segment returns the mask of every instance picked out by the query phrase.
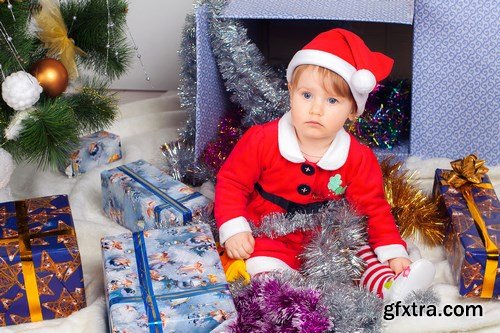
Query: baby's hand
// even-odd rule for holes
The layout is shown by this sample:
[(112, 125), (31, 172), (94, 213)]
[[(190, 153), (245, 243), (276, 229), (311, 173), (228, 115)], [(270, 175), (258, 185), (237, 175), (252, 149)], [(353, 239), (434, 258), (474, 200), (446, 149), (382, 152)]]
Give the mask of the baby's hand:
[(235, 259), (246, 259), (250, 257), (254, 250), (254, 246), (255, 242), (254, 238), (251, 232), (242, 232), (234, 235), (225, 241), (224, 246), (227, 252), (228, 257)]
[(398, 258), (389, 259), (388, 262), (390, 267), (395, 273), (396, 274), (400, 273), (402, 271), (411, 264), (411, 260), (407, 259), (409, 258), (400, 257), (396, 257)]

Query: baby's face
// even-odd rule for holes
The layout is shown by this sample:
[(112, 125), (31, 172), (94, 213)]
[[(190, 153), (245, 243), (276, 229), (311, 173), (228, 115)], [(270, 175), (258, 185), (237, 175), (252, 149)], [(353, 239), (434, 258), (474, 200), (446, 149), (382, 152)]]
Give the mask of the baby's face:
[(292, 122), (300, 139), (313, 139), (324, 140), (329, 138), (333, 139), (337, 133), (343, 126), (347, 119), (355, 117), (351, 112), (353, 107), (353, 103), (350, 99), (341, 97), (325, 90), (323, 86), (323, 79), (319, 73), (312, 68), (307, 68), (301, 75), (296, 85), (290, 90), (291, 112)]

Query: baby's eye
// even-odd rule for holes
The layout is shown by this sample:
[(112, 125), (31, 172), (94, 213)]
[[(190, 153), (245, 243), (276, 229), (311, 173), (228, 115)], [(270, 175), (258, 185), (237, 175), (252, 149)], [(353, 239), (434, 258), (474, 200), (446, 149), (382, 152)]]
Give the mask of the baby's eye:
[(330, 97), (332, 98), (328, 98), (328, 100), (327, 100), (329, 104), (336, 104), (334, 103), (338, 102), (338, 100), (334, 98)]
[(312, 96), (310, 92), (303, 92), (302, 95), (305, 99), (310, 99)]

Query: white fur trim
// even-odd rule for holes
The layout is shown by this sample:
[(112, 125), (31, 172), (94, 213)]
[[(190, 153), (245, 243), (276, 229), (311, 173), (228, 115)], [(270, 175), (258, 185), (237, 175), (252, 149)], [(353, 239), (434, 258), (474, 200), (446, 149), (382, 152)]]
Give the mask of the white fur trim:
[(234, 218), (223, 223), (219, 229), (219, 233), (220, 243), (222, 246), (226, 240), (235, 235), (242, 232), (252, 232), (249, 224), (245, 217), (241, 216), (240, 217)]
[(289, 266), (283, 261), (279, 259), (273, 257), (261, 256), (256, 256), (246, 260), (246, 271), (252, 276), (260, 273), (273, 271), (276, 270), (294, 270)]
[(350, 135), (342, 127), (337, 133), (335, 138), (330, 146), (324, 155), (317, 164), (320, 167), (325, 170), (334, 170), (338, 169), (344, 165), (347, 159), (350, 146)]
[(392, 245), (387, 245), (378, 247), (374, 249), (374, 251), (377, 256), (378, 260), (382, 263), (384, 263), (390, 259), (402, 257), (405, 258), (409, 258), (409, 256), (404, 246), (400, 244), (390, 244)]
[(291, 162), (296, 163), (301, 163), (306, 161), (303, 155), (300, 150), (295, 130), (291, 120), (291, 112), (288, 112), (283, 115), (279, 121), (278, 126), (278, 142), (280, 154), (286, 159)]
[[(278, 124), (278, 144), (281, 155), (290, 162), (297, 163), (302, 163), (306, 161), (300, 149), (295, 131), (291, 121), (291, 113), (289, 111), (283, 115)], [(332, 143), (324, 155), (317, 164), (320, 167), (325, 170), (335, 170), (344, 165), (347, 159), (350, 145), (350, 136), (343, 128), (340, 129)]]
[[(358, 91), (356, 85), (357, 81), (356, 79), (353, 85), (352, 78), (357, 71), (357, 69), (348, 62), (341, 58), (331, 53), (319, 50), (309, 49), (301, 50), (296, 53), (290, 62), (287, 69), (287, 78), (288, 82), (291, 82), (294, 70), (300, 65), (307, 64), (320, 66), (331, 70), (343, 77), (348, 84), (350, 88), (357, 105), (357, 115), (359, 116), (363, 113), (369, 92), (365, 93), (365, 92)], [(361, 69), (360, 71), (366, 71), (373, 75), (371, 72), (365, 69)]]

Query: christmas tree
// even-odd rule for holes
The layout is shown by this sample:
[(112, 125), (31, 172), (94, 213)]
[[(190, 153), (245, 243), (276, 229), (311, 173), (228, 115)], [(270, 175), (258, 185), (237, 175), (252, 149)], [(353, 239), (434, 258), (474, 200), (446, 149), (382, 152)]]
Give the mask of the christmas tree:
[[(0, 74), (2, 98), (0, 102), (0, 148), (5, 149), (16, 159), (36, 163), (43, 167), (55, 167), (64, 164), (82, 134), (93, 132), (109, 126), (115, 118), (117, 107), (115, 96), (107, 90), (109, 82), (123, 74), (130, 63), (133, 50), (126, 42), (126, 16), (128, 8), (126, 0), (70, 0), (60, 4), (58, 0), (0, 0)], [(96, 74), (96, 78), (83, 77), (78, 73), (81, 68)]]

